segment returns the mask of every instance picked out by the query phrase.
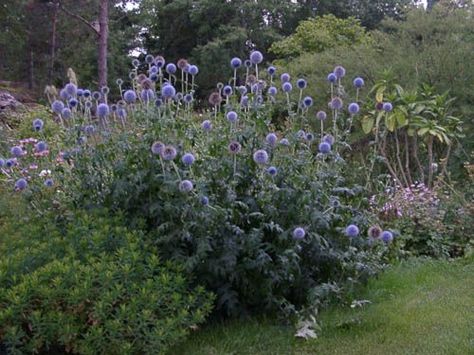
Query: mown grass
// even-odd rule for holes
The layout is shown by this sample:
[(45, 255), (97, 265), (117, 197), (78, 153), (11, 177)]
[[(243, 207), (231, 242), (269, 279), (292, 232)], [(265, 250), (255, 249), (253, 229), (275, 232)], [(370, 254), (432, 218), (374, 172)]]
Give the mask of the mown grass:
[(253, 354), (374, 354), (378, 355), (391, 354), (474, 354), (474, 258), (451, 262), (443, 261), (417, 260), (406, 262), (394, 267), (379, 278), (370, 282), (367, 288), (359, 295), (358, 299), (368, 299), (373, 303), (362, 308), (354, 309), (347, 307), (330, 309), (321, 314), (323, 329), (318, 339), (304, 341), (293, 337), (294, 328), (279, 325), (270, 320), (242, 320), (214, 325), (193, 334), (187, 342), (172, 350), (171, 354), (204, 354), (208, 355)]

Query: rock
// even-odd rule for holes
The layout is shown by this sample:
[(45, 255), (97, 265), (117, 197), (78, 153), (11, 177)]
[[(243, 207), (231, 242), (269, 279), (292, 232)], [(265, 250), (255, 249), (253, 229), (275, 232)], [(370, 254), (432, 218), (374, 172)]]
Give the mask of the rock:
[(22, 106), (22, 104), (12, 96), (9, 92), (5, 91), (0, 91), (0, 113), (4, 113), (8, 111), (14, 111), (18, 109), (18, 108)]

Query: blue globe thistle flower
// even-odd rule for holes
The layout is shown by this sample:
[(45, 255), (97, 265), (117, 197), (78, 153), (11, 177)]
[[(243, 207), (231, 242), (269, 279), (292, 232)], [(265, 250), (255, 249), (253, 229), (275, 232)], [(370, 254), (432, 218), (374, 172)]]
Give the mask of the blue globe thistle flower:
[(193, 187), (193, 183), (189, 180), (184, 180), (179, 183), (179, 190), (182, 192), (187, 193), (192, 191), (194, 186)]
[(297, 80), (297, 87), (300, 89), (305, 89), (307, 87), (307, 83), (305, 79), (300, 78), (300, 79)]
[(83, 93), (83, 95), (85, 98), (89, 98), (91, 95), (91, 91), (87, 89), (85, 89)]
[(109, 94), (110, 90), (108, 86), (105, 86), (100, 89), (101, 94), (105, 96)]
[(133, 59), (132, 62), (132, 66), (136, 68), (138, 68), (140, 65), (140, 61), (137, 59)]
[(65, 88), (64, 88), (66, 92), (69, 96), (76, 96), (77, 94), (77, 90), (78, 90), (76, 85), (72, 83), (67, 83), (69, 84), (66, 84)]
[(190, 166), (194, 163), (195, 159), (194, 155), (190, 153), (187, 153), (182, 156), (182, 161), (186, 166)]
[(208, 206), (209, 204), (209, 198), (206, 196), (201, 196), (200, 201), (200, 203), (204, 206)]
[(280, 144), (284, 146), (289, 146), (290, 144), (288, 139), (284, 138), (280, 140)]
[(51, 107), (52, 111), (57, 114), (61, 114), (61, 113), (64, 108), (64, 103), (62, 101), (56, 100), (52, 103)]
[(275, 75), (276, 71), (276, 68), (273, 66), (269, 66), (267, 69), (267, 73), (271, 76)]
[(250, 57), (249, 58), (252, 64), (260, 64), (263, 60), (263, 56), (261, 52), (256, 50), (250, 53)]
[(92, 125), (87, 125), (84, 129), (84, 130), (87, 135), (91, 135), (95, 133), (95, 127)]
[(336, 97), (332, 99), (330, 103), (330, 108), (334, 109), (335, 110), (341, 110), (343, 106), (343, 102), (341, 98), (337, 97)]
[(278, 140), (278, 138), (276, 134), (274, 133), (269, 133), (266, 137), (265, 139), (267, 143), (268, 144), (273, 147), (274, 146), (275, 146)]
[(77, 97), (82, 97), (84, 94), (84, 90), (79, 88), (77, 90)]
[(233, 90), (231, 86), (227, 85), (225, 87), (224, 85), (223, 92), (224, 96), (231, 96), (233, 92)]
[(327, 143), (331, 145), (331, 146), (335, 143), (335, 139), (333, 135), (328, 134), (326, 135), (322, 138), (322, 141)]
[(323, 121), (327, 119), (327, 115), (325, 111), (318, 111), (316, 115), (316, 118), (319, 120)]
[(288, 93), (292, 91), (292, 84), (289, 82), (284, 82), (282, 86), (282, 90), (283, 92)]
[(296, 137), (299, 139), (304, 139), (306, 136), (306, 132), (304, 130), (300, 130), (296, 132)]
[(242, 96), (240, 102), (241, 106), (245, 108), (248, 107), (249, 103), (249, 99), (248, 96), (244, 95), (246, 96)]
[(44, 181), (44, 185), (47, 187), (52, 187), (54, 185), (54, 181), (50, 178), (49, 178)]
[(5, 162), (5, 166), (8, 168), (10, 168), (14, 166), (15, 164), (16, 166), (16, 162), (15, 159), (7, 159)]
[(150, 78), (151, 81), (156, 82), (157, 82), (159, 77), (158, 76), (155, 72), (154, 74), (151, 74), (149, 78)]
[(70, 108), (73, 108), (77, 106), (78, 104), (78, 100), (77, 100), (74, 98), (73, 98), (69, 100), (68, 104)]
[(334, 74), (336, 75), (337, 79), (341, 79), (342, 78), (346, 75), (346, 71), (344, 67), (340, 66), (336, 66), (334, 69)]
[(151, 147), (151, 150), (154, 155), (160, 155), (162, 151), (165, 146), (162, 142), (158, 141), (157, 141), (153, 143)]
[(377, 239), (381, 236), (382, 232), (382, 229), (378, 226), (371, 226), (368, 230), (368, 235), (370, 238)]
[(163, 97), (166, 99), (171, 98), (173, 98), (176, 94), (176, 89), (170, 84), (165, 84), (162, 88), (161, 92)]
[(189, 70), (189, 74), (193, 76), (197, 75), (199, 72), (199, 70), (197, 66), (195, 65), (190, 65)]
[(141, 94), (141, 98), (144, 102), (148, 102), (151, 101), (155, 99), (155, 94), (153, 90), (151, 89), (144, 89), (143, 91), (142, 89), (140, 96)]
[(240, 86), (239, 85), (238, 90), (240, 94), (240, 95), (244, 95), (247, 94), (247, 88), (244, 86)]
[(28, 184), (26, 180), (27, 179), (21, 178), (17, 180), (15, 184), (15, 190), (24, 190), (27, 186)]
[(95, 91), (92, 93), (92, 97), (94, 100), (98, 100), (97, 101), (101, 99), (102, 97), (101, 93), (97, 91)]
[(157, 74), (159, 72), (159, 68), (155, 65), (154, 65), (150, 67), (149, 72), (151, 74)]
[(177, 68), (175, 64), (171, 63), (170, 63), (166, 65), (166, 72), (169, 74), (175, 74), (177, 70)]
[(266, 168), (268, 169), (266, 170), (269, 175), (274, 176), (278, 173), (278, 169), (276, 167), (272, 166), (268, 167), (270, 168)]
[(102, 103), (97, 106), (97, 115), (102, 118), (107, 116), (110, 114), (110, 110), (108, 105), (104, 103)]
[(327, 80), (327, 81), (331, 83), (335, 83), (337, 81), (337, 77), (334, 73), (330, 73), (329, 75), (328, 73)]
[(392, 232), (388, 231), (383, 231), (380, 236), (380, 238), (383, 242), (387, 243), (387, 244), (392, 242), (393, 240), (393, 236)]
[(331, 150), (331, 145), (327, 142), (323, 142), (319, 144), (319, 151), (323, 154), (328, 154)]
[(248, 59), (244, 61), (244, 65), (247, 69), (248, 68), (252, 67), (252, 62)]
[(177, 102), (179, 102), (183, 100), (183, 94), (180, 92), (179, 92), (174, 96), (174, 100)]
[(281, 73), (280, 79), (282, 83), (289, 82), (291, 80), (291, 76), (287, 73), (283, 73), (282, 75)]
[(305, 108), (308, 108), (312, 106), (313, 104), (313, 100), (310, 96), (306, 96), (303, 100), (303, 104)]
[(24, 152), (22, 147), (20, 146), (14, 146), (10, 149), (10, 153), (15, 157), (19, 157), (23, 156)]
[(123, 81), (123, 80), (119, 78), (119, 79), (116, 80), (116, 84), (119, 86), (122, 86), (124, 82)]
[(166, 146), (162, 149), (161, 153), (161, 157), (165, 160), (170, 161), (170, 160), (174, 160), (177, 154), (177, 153), (176, 149), (172, 146)]
[(151, 64), (154, 63), (154, 57), (151, 55), (149, 54), (145, 56), (145, 61), (147, 64)]
[(165, 64), (166, 62), (164, 57), (162, 56), (157, 56), (154, 60), (155, 63), (158, 68), (162, 68)]
[(312, 133), (307, 133), (305, 139), (306, 137), (306, 140), (311, 142), (312, 141), (313, 141), (315, 137), (314, 136)]
[(208, 132), (212, 130), (212, 124), (210, 120), (206, 120), (202, 122), (201, 127), (204, 131)]
[(306, 234), (305, 230), (301, 227), (298, 227), (294, 229), (292, 233), (293, 239), (298, 240), (303, 240)]
[(64, 88), (60, 90), (59, 95), (62, 100), (66, 101), (68, 100), (70, 96), (67, 91)]
[(356, 77), (353, 82), (354, 87), (358, 88), (358, 89), (362, 88), (365, 84), (364, 79), (360, 77)]
[(261, 149), (262, 150), (257, 150), (253, 155), (253, 159), (255, 162), (256, 163), (262, 165), (267, 163), (268, 161), (268, 154), (265, 150)]
[(72, 114), (72, 111), (67, 107), (66, 107), (62, 110), (61, 115), (64, 119), (68, 119), (71, 118)]
[(48, 148), (47, 143), (43, 141), (39, 141), (39, 142), (35, 144), (35, 151), (38, 153), (40, 153), (47, 150)]
[(232, 154), (237, 154), (241, 151), (241, 147), (242, 148), (240, 143), (236, 141), (232, 141), (228, 146), (228, 151)]
[(193, 97), (192, 94), (186, 94), (183, 99), (185, 103), (189, 104), (193, 101)]
[(235, 123), (238, 119), (238, 114), (234, 111), (229, 111), (226, 116), (228, 121), (232, 123)]
[(117, 107), (117, 111), (116, 113), (118, 117), (122, 119), (126, 119), (127, 115), (127, 111), (124, 108), (120, 107), (118, 109)]
[(390, 102), (387, 102), (383, 103), (383, 110), (386, 112), (391, 112), (393, 110), (393, 106)]
[(278, 91), (276, 87), (273, 86), (269, 87), (268, 92), (268, 93), (270, 96), (274, 96), (276, 95)]
[(38, 119), (33, 120), (33, 129), (38, 132), (42, 130), (44, 126), (44, 122), (40, 118), (36, 118)]
[(235, 57), (231, 59), (230, 64), (233, 69), (237, 69), (237, 68), (241, 67), (242, 63), (241, 59), (237, 57)]
[(360, 108), (358, 104), (356, 103), (351, 103), (350, 105), (349, 103), (348, 110), (351, 115), (355, 115), (356, 114), (360, 111)]
[(5, 160), (2, 158), (0, 158), (0, 168), (3, 168), (6, 164)]
[(110, 107), (110, 108), (112, 112), (116, 112), (118, 109), (118, 105), (116, 104), (112, 104)]
[(345, 230), (345, 235), (350, 238), (354, 238), (358, 236), (359, 234), (359, 229), (356, 225), (352, 224), (348, 226), (347, 226)]
[(190, 64), (188, 63), (187, 63), (183, 66), (182, 70), (183, 72), (188, 73), (189, 73)]
[(155, 106), (158, 108), (162, 106), (163, 104), (163, 100), (161, 98), (157, 98), (155, 101)]

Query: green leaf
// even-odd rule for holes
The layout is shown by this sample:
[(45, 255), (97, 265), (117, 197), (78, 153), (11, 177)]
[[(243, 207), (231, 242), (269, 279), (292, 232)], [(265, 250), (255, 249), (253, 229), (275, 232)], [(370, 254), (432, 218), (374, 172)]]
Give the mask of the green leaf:
[(361, 123), (363, 131), (365, 134), (369, 134), (372, 130), (374, 126), (374, 119), (368, 116), (364, 116), (362, 119)]

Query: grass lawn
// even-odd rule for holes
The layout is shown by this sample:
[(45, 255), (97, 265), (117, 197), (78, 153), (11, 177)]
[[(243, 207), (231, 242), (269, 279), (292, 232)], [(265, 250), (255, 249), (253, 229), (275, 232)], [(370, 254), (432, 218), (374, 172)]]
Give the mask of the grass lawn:
[(322, 313), (323, 331), (318, 339), (306, 341), (293, 338), (294, 328), (279, 325), (269, 320), (242, 320), (211, 326), (192, 335), (187, 342), (172, 350), (171, 354), (205, 354), (216, 355), (239, 354), (365, 354), (383, 355), (402, 354), (474, 354), (474, 258), (452, 262), (444, 261), (410, 261), (394, 267), (379, 278), (370, 282), (367, 288), (359, 295), (358, 299), (369, 299), (373, 304), (355, 310), (348, 307), (331, 309)]

